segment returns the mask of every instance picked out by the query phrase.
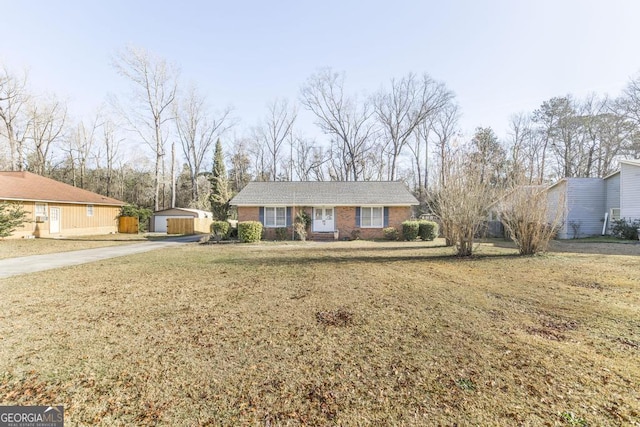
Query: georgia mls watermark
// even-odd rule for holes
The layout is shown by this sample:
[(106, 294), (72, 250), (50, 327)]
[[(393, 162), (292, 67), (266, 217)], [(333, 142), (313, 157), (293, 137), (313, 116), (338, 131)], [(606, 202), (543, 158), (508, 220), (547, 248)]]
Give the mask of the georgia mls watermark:
[(61, 406), (0, 406), (0, 427), (63, 427), (64, 423), (64, 408)]

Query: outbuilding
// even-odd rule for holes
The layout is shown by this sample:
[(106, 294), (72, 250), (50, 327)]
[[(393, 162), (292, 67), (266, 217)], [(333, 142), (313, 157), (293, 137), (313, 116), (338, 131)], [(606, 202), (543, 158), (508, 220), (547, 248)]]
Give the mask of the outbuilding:
[(208, 218), (212, 218), (212, 212), (197, 209), (185, 208), (172, 208), (168, 209), (157, 211), (152, 215), (150, 223), (150, 231), (160, 233), (167, 233), (167, 220), (175, 218), (202, 218), (200, 219)]

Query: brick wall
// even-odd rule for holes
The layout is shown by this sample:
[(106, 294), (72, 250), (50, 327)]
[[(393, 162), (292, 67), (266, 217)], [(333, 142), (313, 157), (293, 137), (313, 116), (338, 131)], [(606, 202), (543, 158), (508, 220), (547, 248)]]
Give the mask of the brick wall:
[[(357, 228), (356, 224), (355, 215), (356, 207), (335, 207), (336, 215), (337, 227), (340, 231), (340, 238), (346, 237), (350, 237), (353, 230)], [(394, 227), (401, 232), (402, 228), (402, 222), (411, 218), (412, 211), (411, 207), (389, 207), (389, 227)], [(384, 238), (383, 228), (359, 228), (360, 232), (360, 238), (365, 239)]]
[[(335, 215), (336, 227), (340, 232), (339, 237), (341, 240), (345, 238), (351, 238), (352, 231), (357, 228), (355, 218), (355, 207), (335, 207)], [(412, 212), (412, 207), (389, 207), (389, 226), (394, 227), (401, 232), (403, 221), (410, 219)], [(238, 207), (238, 221), (259, 221), (259, 207)], [(359, 228), (360, 232), (360, 238), (365, 239), (384, 238), (383, 228)], [(267, 240), (272, 240), (276, 238), (276, 228), (264, 228), (263, 238)], [(311, 207), (301, 208), (312, 217), (313, 210)], [(300, 208), (295, 206), (292, 212), (292, 218), (295, 219), (296, 215)], [(292, 236), (292, 227), (287, 227), (287, 235)]]

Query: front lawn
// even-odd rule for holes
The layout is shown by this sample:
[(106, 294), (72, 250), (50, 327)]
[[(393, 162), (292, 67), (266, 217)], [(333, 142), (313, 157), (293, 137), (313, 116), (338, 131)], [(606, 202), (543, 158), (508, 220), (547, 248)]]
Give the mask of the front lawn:
[(536, 257), (516, 257), (516, 250), (484, 243), (479, 258), (457, 259), (437, 243), (359, 242), (234, 245), (188, 245), (74, 267), (0, 280), (0, 405), (64, 403), (67, 425), (439, 425), (629, 425), (640, 422), (640, 279), (637, 255), (604, 255), (597, 253), (557, 253)]
[(150, 234), (108, 234), (106, 235), (82, 236), (75, 236), (64, 238), (11, 239), (0, 240), (0, 259), (25, 256), (46, 254), (110, 246), (141, 242), (166, 238), (166, 234), (161, 236)]

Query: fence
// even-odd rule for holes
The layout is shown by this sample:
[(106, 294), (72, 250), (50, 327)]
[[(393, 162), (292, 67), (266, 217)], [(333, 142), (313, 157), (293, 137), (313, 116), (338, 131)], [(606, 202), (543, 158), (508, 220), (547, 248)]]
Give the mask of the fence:
[(190, 234), (203, 233), (207, 234), (210, 233), (210, 227), (213, 221), (209, 218), (167, 218), (167, 234)]
[(118, 232), (125, 234), (137, 234), (139, 230), (139, 222), (138, 217), (130, 217), (122, 216), (124, 217), (119, 217), (118, 222)]

